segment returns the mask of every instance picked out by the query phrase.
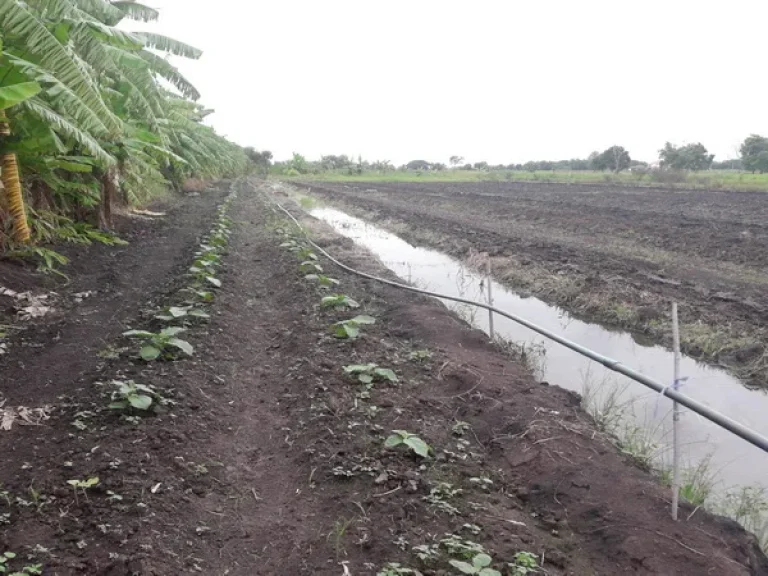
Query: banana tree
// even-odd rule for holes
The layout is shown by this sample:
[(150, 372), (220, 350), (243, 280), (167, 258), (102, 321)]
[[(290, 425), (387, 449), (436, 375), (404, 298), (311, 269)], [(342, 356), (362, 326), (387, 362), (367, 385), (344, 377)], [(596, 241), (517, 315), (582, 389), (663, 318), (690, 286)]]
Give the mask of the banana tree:
[[(30, 234), (20, 181), (18, 164), (16, 156), (13, 152), (4, 152), (1, 159), (2, 181), (8, 203), (8, 211), (12, 219), (13, 233), (13, 239), (21, 243), (29, 241)], [(5, 141), (10, 137), (11, 132), (6, 110), (21, 103), (33, 97), (41, 91), (41, 86), (35, 82), (22, 82), (14, 84), (0, 86), (0, 137)]]

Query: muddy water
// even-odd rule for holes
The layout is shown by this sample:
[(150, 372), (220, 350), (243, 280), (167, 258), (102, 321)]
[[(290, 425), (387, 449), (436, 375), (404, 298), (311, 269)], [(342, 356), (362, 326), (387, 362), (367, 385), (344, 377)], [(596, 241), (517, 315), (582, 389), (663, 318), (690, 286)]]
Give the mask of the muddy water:
[[(538, 377), (556, 385), (582, 393), (586, 382), (603, 400), (618, 389), (626, 419), (654, 436), (659, 446), (655, 457), (667, 466), (671, 456), (671, 401), (653, 391), (541, 336), (503, 317), (494, 316), (495, 333), (518, 343), (526, 343), (537, 359)], [(311, 209), (312, 215), (330, 224), (336, 231), (368, 249), (400, 277), (420, 287), (446, 294), (487, 302), (484, 278), (455, 259), (434, 250), (417, 247), (369, 223), (329, 207)], [(632, 367), (662, 382), (671, 382), (673, 366), (672, 354), (662, 347), (639, 344), (629, 333), (608, 330), (600, 325), (583, 322), (535, 298), (522, 298), (494, 281), (492, 287), (495, 306), (521, 316), (580, 344)], [(732, 486), (763, 484), (768, 476), (768, 454), (691, 412), (684, 412), (680, 422), (684, 465), (691, 467), (708, 458), (721, 490)], [(768, 436), (768, 395), (761, 391), (752, 391), (723, 371), (705, 366), (685, 356), (681, 363), (681, 375), (688, 378), (682, 386), (683, 392), (763, 434)], [(487, 332), (489, 322), (487, 310), (460, 306), (458, 312), (475, 326)], [(456, 309), (457, 304), (445, 300), (447, 306)]]

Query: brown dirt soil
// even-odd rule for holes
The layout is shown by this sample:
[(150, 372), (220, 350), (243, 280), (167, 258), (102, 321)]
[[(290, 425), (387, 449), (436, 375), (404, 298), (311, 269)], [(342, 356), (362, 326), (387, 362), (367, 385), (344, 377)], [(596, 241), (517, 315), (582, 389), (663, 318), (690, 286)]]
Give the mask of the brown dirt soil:
[(366, 183), (334, 184), (306, 183), (314, 194), (389, 228), (405, 238), (463, 257), (472, 249), (489, 252), (493, 256), (496, 277), (516, 289), (527, 291), (582, 317), (646, 334), (654, 341), (669, 345), (671, 340), (668, 313), (672, 299), (680, 303), (684, 352), (711, 363), (725, 366), (752, 385), (768, 386), (768, 291), (768, 195), (760, 193), (528, 183)]
[[(362, 306), (355, 312), (321, 310), (317, 288), (300, 274), (295, 256), (281, 247), (280, 227), (289, 227), (266, 207), (261, 192), (246, 184), (231, 209), (236, 228), (209, 323), (190, 328), (188, 338), (197, 350), (191, 359), (145, 364), (132, 358), (134, 347), (108, 359), (99, 358), (97, 341), (118, 350), (126, 344), (109, 318), (120, 317), (127, 327), (153, 327), (145, 310), (180, 301), (183, 271), (192, 257), (194, 239), (213, 217), (216, 194), (185, 200), (163, 225), (181, 237), (148, 234), (111, 258), (76, 257), (79, 273), (96, 278), (109, 270), (112, 286), (141, 285), (145, 301), (97, 295), (86, 301), (94, 312), (83, 316), (78, 307), (62, 308), (57, 322), (78, 328), (87, 345), (69, 341), (81, 360), (56, 368), (44, 363), (66, 358), (52, 355), (69, 331), (45, 332), (43, 321), (22, 333), (29, 347), (13, 346), (0, 375), (8, 404), (55, 405), (51, 418), (40, 426), (17, 426), (1, 432), (0, 505), (0, 547), (46, 565), (44, 574), (172, 575), (190, 573), (246, 575), (374, 574), (387, 562), (400, 562), (432, 575), (451, 575), (448, 550), (440, 542), (448, 532), (486, 547), (499, 570), (520, 551), (536, 553), (547, 574), (677, 574), (768, 575), (768, 561), (738, 525), (684, 505), (680, 523), (669, 519), (667, 494), (650, 475), (631, 465), (592, 426), (573, 393), (536, 383), (528, 373), (436, 302), (328, 269)], [(118, 377), (150, 384), (178, 403), (165, 412), (133, 424), (106, 410), (105, 389), (93, 383)], [(353, 265), (381, 273), (382, 266), (316, 221), (306, 221), (320, 243)], [(343, 373), (342, 365), (371, 362), (396, 370), (397, 385), (376, 383), (369, 392)], [(360, 312), (377, 318), (356, 342), (335, 340), (328, 332), (329, 323)], [(432, 457), (424, 459), (382, 445), (392, 430), (408, 430), (432, 445)], [(99, 485), (76, 497), (66, 480), (99, 477)], [(434, 545), (439, 558), (426, 566), (412, 552), (417, 545)], [(429, 349), (431, 357), (414, 361), (411, 351)], [(140, 258), (140, 267), (123, 266)]]

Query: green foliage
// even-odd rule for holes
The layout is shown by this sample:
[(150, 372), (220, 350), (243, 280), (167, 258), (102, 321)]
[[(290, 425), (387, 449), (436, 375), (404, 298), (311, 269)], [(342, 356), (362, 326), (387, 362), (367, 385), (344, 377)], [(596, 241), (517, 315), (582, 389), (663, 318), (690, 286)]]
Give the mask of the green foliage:
[(76, 479), (68, 480), (67, 484), (71, 486), (73, 490), (77, 502), (78, 489), (81, 490), (83, 495), (87, 498), (87, 490), (99, 484), (101, 480), (97, 477), (90, 477), (89, 479), (83, 480)]
[(221, 280), (212, 275), (212, 273), (206, 267), (202, 268), (195, 266), (191, 266), (188, 271), (194, 278), (197, 285), (210, 285), (219, 288), (222, 286)]
[(359, 308), (360, 304), (356, 301), (345, 295), (341, 294), (336, 294), (323, 297), (321, 300), (321, 306), (324, 308)]
[(430, 446), (422, 439), (415, 435), (403, 430), (393, 430), (391, 435), (384, 441), (384, 446), (388, 448), (395, 448), (402, 445), (406, 446), (409, 449), (415, 454), (423, 458), (427, 458), (432, 450)]
[(215, 297), (214, 293), (209, 291), (201, 290), (197, 290), (192, 288), (188, 288), (187, 291), (191, 292), (197, 300), (201, 301), (205, 303), (209, 303), (213, 301)]
[(590, 158), (591, 163), (593, 168), (597, 170), (609, 170), (618, 173), (630, 167), (631, 163), (631, 159), (629, 154), (622, 146), (613, 146), (600, 153), (594, 153)]
[(462, 421), (457, 421), (452, 427), (452, 433), (456, 436), (460, 437), (464, 435), (466, 431), (470, 429), (471, 427), (469, 423)]
[[(118, 26), (123, 19), (156, 20), (158, 11), (130, 1), (57, 0), (53, 3), (7, 1), (0, 3), (0, 27), (3, 43), (0, 64), (0, 108), (6, 113), (13, 136), (3, 139), (1, 152), (16, 154), (27, 189), (33, 189), (52, 213), (72, 220), (90, 218), (101, 203), (102, 189), (135, 202), (146, 200), (148, 195), (169, 185), (179, 188), (187, 177), (202, 179), (243, 174), (250, 164), (243, 149), (218, 135), (202, 121), (210, 111), (193, 101), (200, 96), (196, 89), (164, 55), (198, 58), (202, 52), (191, 46), (155, 33), (129, 32)], [(89, 241), (116, 242), (110, 235), (91, 229), (74, 234), (70, 228), (59, 235), (79, 243), (84, 235)], [(33, 208), (28, 211), (34, 231), (40, 214)], [(166, 89), (166, 81), (178, 92)]]
[(136, 383), (132, 380), (124, 381), (118, 381), (116, 380), (111, 383), (118, 388), (112, 392), (111, 397), (110, 409), (127, 413), (157, 411), (158, 408), (166, 404), (167, 400), (157, 392), (152, 386)]
[(510, 576), (527, 576), (527, 575), (535, 572), (538, 568), (537, 557), (532, 553), (523, 551), (516, 553), (513, 563), (509, 563), (508, 566), (510, 570)]
[(422, 573), (417, 570), (403, 566), (399, 563), (391, 562), (385, 565), (382, 569), (377, 572), (376, 576), (402, 576), (406, 575), (415, 576), (422, 576)]
[(465, 560), (472, 560), (476, 555), (487, 553), (484, 547), (480, 544), (473, 541), (464, 539), (454, 534), (446, 534), (444, 538), (440, 540), (441, 546), (445, 548), (450, 555)]
[(6, 253), (5, 257), (9, 258), (28, 259), (32, 259), (38, 261), (38, 270), (43, 273), (47, 274), (51, 273), (66, 277), (59, 269), (59, 266), (66, 265), (70, 259), (55, 251), (47, 248), (36, 246), (30, 246), (12, 250)]
[(426, 349), (422, 349), (413, 351), (409, 354), (409, 358), (414, 361), (418, 362), (422, 362), (432, 358), (432, 352)]
[(322, 289), (328, 289), (332, 287), (337, 286), (340, 284), (339, 280), (320, 274), (307, 274), (305, 277), (306, 280), (319, 283), (318, 286)]
[(462, 574), (466, 574), (482, 576), (502, 576), (500, 572), (491, 568), (492, 559), (488, 554), (481, 553), (473, 557), (471, 563), (458, 560), (449, 560), (450, 565), (459, 570)]
[(434, 544), (429, 545), (423, 544), (425, 545), (418, 545), (413, 547), (413, 551), (419, 560), (426, 564), (430, 564), (439, 560), (440, 556), (440, 552), (438, 546)]
[(757, 172), (764, 173), (768, 172), (768, 138), (754, 134), (745, 139), (740, 148), (740, 151), (744, 169), (753, 172)]
[(449, 483), (443, 482), (439, 482), (436, 486), (432, 487), (429, 495), (425, 496), (423, 500), (439, 510), (452, 516), (459, 515), (459, 510), (448, 501), (463, 492), (461, 489), (455, 488)]
[(351, 319), (335, 323), (331, 325), (330, 329), (333, 336), (339, 339), (345, 339), (356, 340), (360, 335), (361, 326), (375, 324), (375, 318), (365, 315), (360, 315)]
[(171, 360), (175, 358), (181, 353), (191, 356), (194, 352), (193, 347), (187, 341), (177, 338), (177, 335), (186, 329), (178, 327), (167, 327), (156, 333), (142, 330), (130, 330), (123, 333), (123, 336), (139, 339), (143, 341), (144, 343), (139, 352), (140, 357), (146, 361), (151, 361), (159, 359)]
[(696, 171), (709, 169), (715, 156), (708, 154), (707, 149), (700, 143), (693, 143), (677, 147), (666, 141), (664, 148), (659, 151), (660, 163), (662, 167), (674, 170), (687, 170)]
[(381, 368), (376, 364), (370, 363), (361, 365), (348, 365), (343, 367), (344, 372), (354, 377), (361, 383), (367, 386), (376, 381), (398, 382), (398, 378), (393, 370), (386, 368)]
[(308, 260), (300, 263), (300, 269), (302, 273), (309, 274), (313, 274), (322, 273), (324, 268), (316, 262), (312, 260)]
[(10, 566), (11, 562), (15, 560), (17, 556), (15, 553), (6, 551), (0, 555), (0, 574), (8, 574), (8, 576), (34, 576), (42, 574), (42, 564), (31, 564), (23, 566), (20, 571), (8, 572), (11, 568)]
[(180, 306), (171, 306), (165, 308), (161, 313), (155, 316), (155, 318), (165, 322), (171, 322), (188, 318), (197, 319), (207, 319), (211, 316), (201, 309), (190, 306), (178, 307)]

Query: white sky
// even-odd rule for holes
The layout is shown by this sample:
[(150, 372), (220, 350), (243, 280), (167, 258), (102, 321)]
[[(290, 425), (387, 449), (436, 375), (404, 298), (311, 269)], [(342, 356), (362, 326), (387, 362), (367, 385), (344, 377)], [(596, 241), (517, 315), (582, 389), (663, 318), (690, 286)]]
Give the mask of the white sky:
[(158, 31), (204, 49), (201, 61), (174, 61), (202, 93), (202, 103), (217, 110), (210, 120), (217, 130), (240, 144), (271, 150), (279, 160), (297, 151), (314, 160), (322, 154), (346, 154), (401, 164), (415, 158), (446, 162), (454, 154), (491, 164), (580, 157), (615, 144), (626, 146), (633, 158), (652, 161), (667, 139), (677, 144), (700, 141), (720, 160), (736, 156), (739, 143), (750, 133), (768, 134), (768, 81), (765, 77), (767, 2), (763, 0), (471, 0), (353, 0), (142, 0), (162, 11), (159, 24), (130, 23), (125, 29)]

